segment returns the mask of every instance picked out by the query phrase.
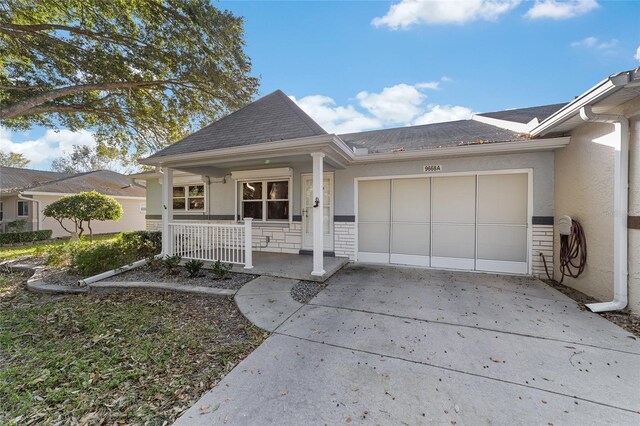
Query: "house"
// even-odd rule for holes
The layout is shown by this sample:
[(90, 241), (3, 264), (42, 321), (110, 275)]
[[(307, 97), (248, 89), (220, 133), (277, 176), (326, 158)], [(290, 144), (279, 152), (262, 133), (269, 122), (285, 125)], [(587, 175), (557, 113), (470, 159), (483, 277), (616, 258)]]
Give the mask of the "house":
[(102, 170), (72, 175), (63, 173), (7, 167), (0, 167), (0, 233), (15, 229), (31, 230), (52, 229), (52, 237), (61, 237), (69, 235), (55, 219), (45, 217), (42, 213), (46, 206), (66, 195), (95, 190), (103, 194), (113, 196), (123, 206), (123, 215), (121, 221), (97, 221), (92, 227), (95, 234), (145, 229), (145, 188), (134, 184), (124, 175), (112, 171)]
[(157, 171), (132, 176), (147, 182), (147, 228), (163, 230), (164, 254), (180, 253), (189, 257), (225, 260), (252, 266), (252, 251), (313, 254), (313, 275), (324, 275), (323, 256), (342, 256), (356, 262), (374, 262), (475, 271), (545, 276), (544, 255), (550, 274), (559, 279), (559, 237), (555, 224), (559, 217), (568, 215), (582, 224), (588, 243), (588, 260), (583, 274), (577, 278), (566, 277), (563, 283), (612, 304), (595, 306), (593, 310), (629, 307), (640, 313), (640, 72), (636, 70), (613, 75), (567, 103), (479, 114), (467, 120), (338, 135), (327, 133), (280, 90), (266, 96), (140, 161)]

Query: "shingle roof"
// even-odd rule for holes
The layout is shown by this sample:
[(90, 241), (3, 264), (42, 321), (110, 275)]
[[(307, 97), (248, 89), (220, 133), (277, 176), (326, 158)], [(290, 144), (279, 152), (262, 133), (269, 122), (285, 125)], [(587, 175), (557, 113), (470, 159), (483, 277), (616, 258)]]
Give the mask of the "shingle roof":
[(526, 140), (528, 136), (473, 120), (454, 121), (407, 127), (378, 130), (338, 135), (342, 140), (352, 147), (367, 148), (371, 154), (401, 150), (409, 151), (423, 149), (472, 144)]
[(259, 99), (239, 110), (186, 137), (178, 142), (150, 156), (152, 158), (224, 148), (255, 144), (263, 142), (300, 138), (326, 134), (326, 132), (289, 98), (282, 91), (278, 90)]
[(0, 193), (6, 193), (16, 191), (54, 180), (70, 176), (69, 174), (47, 171), (19, 168), (0, 166)]
[(131, 180), (126, 176), (116, 172), (105, 170), (101, 170), (78, 174), (49, 182), (29, 188), (29, 191), (38, 192), (63, 193), (68, 194), (94, 190), (105, 195), (116, 196), (145, 197), (145, 189), (132, 184)]
[(555, 104), (532, 107), (500, 111), (484, 113), (478, 115), (492, 118), (526, 124), (535, 118), (540, 122), (552, 115), (566, 105), (568, 103), (558, 103), (560, 104)]

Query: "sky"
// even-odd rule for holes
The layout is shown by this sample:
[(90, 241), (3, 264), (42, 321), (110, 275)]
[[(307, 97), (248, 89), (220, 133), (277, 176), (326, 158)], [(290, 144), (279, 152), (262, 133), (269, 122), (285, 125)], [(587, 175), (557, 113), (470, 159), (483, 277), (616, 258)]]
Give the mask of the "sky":
[[(511, 0), (422, 1), (412, 0), (381, 1), (265, 2), (221, 0), (215, 4), (245, 18), (246, 50), (253, 63), (252, 74), (260, 78), (259, 97), (281, 88), (328, 132), (344, 133), (470, 118), (473, 113), (567, 102), (612, 74), (640, 66), (640, 1), (560, 0), (519, 1)], [(11, 132), (0, 127), (0, 148), (22, 153), (31, 160), (30, 168), (48, 169), (52, 160), (62, 153), (69, 152), (73, 144), (91, 145), (95, 143), (89, 131), (77, 132), (35, 128), (27, 132)]]

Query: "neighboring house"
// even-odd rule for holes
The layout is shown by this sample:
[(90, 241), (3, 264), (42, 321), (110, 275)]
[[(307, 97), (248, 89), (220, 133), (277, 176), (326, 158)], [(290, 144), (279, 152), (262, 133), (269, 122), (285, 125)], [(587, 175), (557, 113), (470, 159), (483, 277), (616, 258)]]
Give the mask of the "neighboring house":
[[(0, 231), (7, 232), (15, 221), (24, 221), (26, 230), (51, 229), (53, 238), (70, 235), (54, 219), (45, 217), (42, 213), (46, 206), (66, 195), (95, 190), (100, 193), (114, 197), (123, 206), (123, 215), (121, 221), (97, 221), (91, 224), (95, 234), (145, 229), (145, 188), (133, 184), (127, 176), (115, 172), (103, 170), (72, 175), (53, 172), (5, 167), (0, 167)], [(70, 222), (68, 229), (74, 229)]]
[[(545, 276), (541, 253), (546, 257), (550, 273), (559, 278), (557, 260), (559, 239), (553, 225), (558, 216), (569, 215), (582, 222), (589, 246), (587, 268), (579, 279), (565, 278), (565, 283), (605, 301), (613, 298), (614, 280), (618, 289), (615, 296), (622, 303), (628, 286), (631, 309), (640, 312), (640, 72), (630, 71), (614, 75), (568, 103), (481, 114), (467, 120), (339, 135), (327, 133), (281, 91), (275, 91), (143, 160), (142, 164), (157, 167), (157, 171), (132, 176), (147, 182), (147, 228), (162, 229), (165, 254), (180, 251), (192, 257), (210, 258), (209, 248), (216, 250), (216, 257), (242, 246), (240, 220), (252, 218), (243, 228), (252, 238), (254, 251), (314, 254), (313, 275), (324, 275), (323, 254), (347, 257), (353, 261), (399, 264), (476, 271)], [(591, 112), (623, 115), (631, 120), (630, 132), (608, 123), (586, 123)], [(629, 213), (626, 204), (626, 169), (631, 151)], [(631, 268), (627, 281), (626, 264)]]

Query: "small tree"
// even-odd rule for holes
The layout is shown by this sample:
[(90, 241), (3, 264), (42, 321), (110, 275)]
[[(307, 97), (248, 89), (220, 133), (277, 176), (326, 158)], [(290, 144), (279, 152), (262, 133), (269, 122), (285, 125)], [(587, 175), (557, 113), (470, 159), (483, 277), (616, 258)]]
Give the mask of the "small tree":
[[(101, 194), (95, 191), (83, 192), (76, 194), (63, 197), (59, 200), (47, 206), (44, 211), (45, 216), (54, 218), (60, 224), (63, 229), (71, 234), (76, 233), (81, 237), (84, 232), (83, 224), (86, 222), (91, 242), (93, 235), (91, 224), (91, 220), (107, 221), (105, 220), (119, 221), (123, 213), (121, 205), (112, 197)], [(75, 232), (66, 228), (63, 222), (65, 220), (69, 220), (73, 222), (75, 227)]]

